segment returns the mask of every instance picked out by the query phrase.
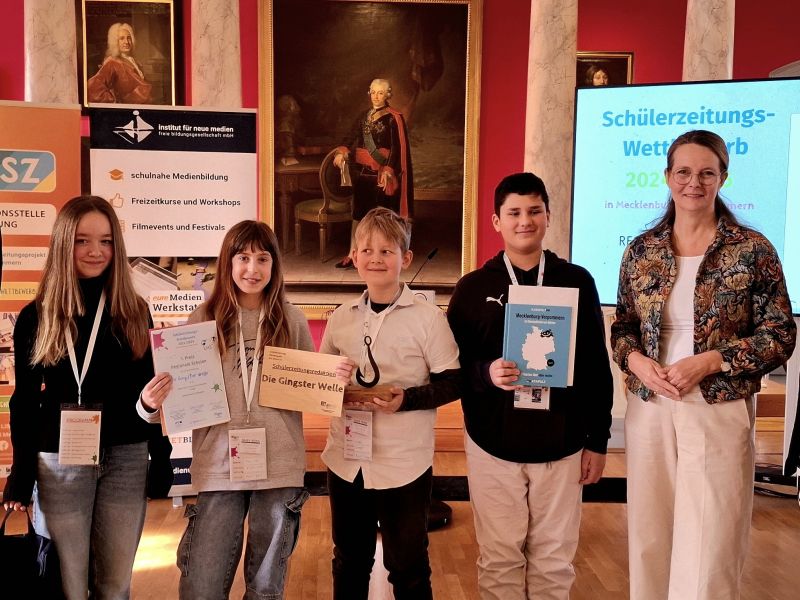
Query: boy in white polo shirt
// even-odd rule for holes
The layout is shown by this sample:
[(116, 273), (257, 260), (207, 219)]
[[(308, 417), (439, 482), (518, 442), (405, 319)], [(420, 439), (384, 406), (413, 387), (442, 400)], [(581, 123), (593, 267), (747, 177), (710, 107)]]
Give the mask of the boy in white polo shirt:
[(337, 307), (328, 322), (319, 351), (352, 358), (358, 367), (355, 378), (361, 387), (377, 386), (374, 396), (357, 399), (346, 395), (343, 416), (333, 420), (322, 459), (327, 464), (334, 548), (333, 567), (333, 600), (358, 600), (367, 598), (379, 522), (385, 563), (396, 599), (432, 599), (428, 553), (427, 522), (430, 503), (436, 408), (460, 397), (458, 349), (442, 310), (416, 297), (400, 279), (400, 272), (411, 264), (410, 231), (407, 221), (389, 209), (379, 207), (370, 211), (358, 224), (353, 261), (367, 288), (360, 298)]

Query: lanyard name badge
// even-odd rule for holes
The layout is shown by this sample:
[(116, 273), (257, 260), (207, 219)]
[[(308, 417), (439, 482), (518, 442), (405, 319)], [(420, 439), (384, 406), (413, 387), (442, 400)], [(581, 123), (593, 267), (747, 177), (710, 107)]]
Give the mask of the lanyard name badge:
[(59, 447), (58, 457), (60, 465), (98, 465), (100, 445), (101, 411), (82, 404), (82, 385), (86, 377), (96, 343), (100, 323), (105, 305), (106, 295), (103, 290), (99, 300), (82, 367), (79, 373), (73, 338), (69, 327), (66, 328), (65, 335), (70, 362), (77, 386), (78, 392), (77, 404), (61, 404)]
[[(364, 344), (358, 369), (356, 373), (356, 380), (361, 386), (369, 388), (377, 385), (380, 379), (380, 370), (372, 352), (385, 317), (395, 308), (397, 296), (390, 306), (379, 313), (373, 322), (374, 313), (371, 308), (371, 301), (367, 298), (362, 332)], [(345, 423), (344, 448), (344, 458), (350, 460), (372, 461), (373, 416), (371, 412), (347, 409), (344, 412)], [(402, 287), (398, 296), (403, 292)]]
[[(514, 392), (514, 408), (518, 409), (549, 410), (550, 402), (550, 387), (516, 386)], [(545, 253), (543, 249), (540, 258), (536, 285), (540, 287), (543, 283), (543, 278), (545, 267)], [(519, 285), (517, 278), (507, 254), (504, 253), (503, 257), (512, 285)]]
[(373, 413), (368, 411), (352, 410), (346, 410), (344, 416), (345, 422), (344, 447), (343, 456), (347, 460), (371, 461), (372, 457), (372, 445)]
[[(228, 430), (229, 446), (229, 469), (231, 481), (253, 481), (267, 478), (266, 430), (262, 427), (247, 427)], [(241, 309), (239, 309), (239, 333), (238, 346), (243, 388), (247, 409), (247, 425), (250, 421), (252, 400), (255, 393), (261, 347), (262, 323), (265, 317), (265, 312), (262, 306), (259, 316), (251, 371), (248, 372), (247, 361), (242, 323)]]

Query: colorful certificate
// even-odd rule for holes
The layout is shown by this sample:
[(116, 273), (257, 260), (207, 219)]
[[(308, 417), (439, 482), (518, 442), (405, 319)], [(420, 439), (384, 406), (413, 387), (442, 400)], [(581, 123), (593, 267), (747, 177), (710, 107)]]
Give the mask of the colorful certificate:
[(205, 427), (229, 421), (230, 417), (217, 341), (216, 325), (214, 320), (200, 323), (150, 330), (150, 339), (156, 372), (169, 372), (173, 378), (173, 388), (162, 406), (162, 428), (167, 435)]

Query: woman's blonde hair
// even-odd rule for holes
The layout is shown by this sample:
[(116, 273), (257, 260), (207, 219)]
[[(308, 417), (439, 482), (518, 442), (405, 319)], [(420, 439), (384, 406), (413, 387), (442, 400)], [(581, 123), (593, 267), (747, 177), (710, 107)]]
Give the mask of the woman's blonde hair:
[[(285, 312), (285, 289), (281, 256), (277, 239), (272, 229), (266, 223), (248, 220), (235, 224), (227, 233), (223, 241), (217, 264), (217, 274), (212, 292), (206, 307), (207, 318), (216, 320), (220, 355), (225, 356), (228, 343), (235, 343), (238, 319), (237, 287), (233, 279), (232, 268), (233, 258), (238, 254), (249, 249), (258, 252), (268, 252), (272, 258), (271, 277), (262, 294), (261, 303), (265, 313), (265, 318), (261, 326), (261, 337), (265, 345), (279, 346), (284, 347), (288, 345), (290, 336), (288, 323)], [(256, 348), (256, 355), (262, 349)]]
[(119, 222), (114, 211), (105, 199), (95, 196), (79, 196), (68, 201), (56, 217), (41, 283), (35, 298), (39, 319), (38, 328), (31, 358), (31, 364), (54, 365), (67, 354), (65, 330), (69, 328), (75, 340), (78, 334), (74, 317), (86, 314), (86, 306), (79, 286), (74, 257), (75, 234), (80, 220), (89, 213), (96, 212), (105, 216), (110, 223), (112, 234), (113, 258), (107, 270), (105, 289), (114, 332), (126, 340), (132, 351), (134, 358), (142, 358), (148, 346), (148, 310), (145, 301), (137, 294), (133, 285)]

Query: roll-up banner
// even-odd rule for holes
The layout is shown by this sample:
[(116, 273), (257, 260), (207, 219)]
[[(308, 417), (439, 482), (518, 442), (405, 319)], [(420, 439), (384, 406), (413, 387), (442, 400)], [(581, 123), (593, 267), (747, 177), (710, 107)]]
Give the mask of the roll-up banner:
[(19, 310), (35, 297), (47, 255), (51, 230), (57, 213), (69, 199), (80, 194), (80, 107), (76, 105), (53, 105), (0, 101), (0, 230), (2, 234), (2, 282), (0, 286), (0, 480), (4, 479), (10, 470), (12, 459), (8, 406), (8, 402), (14, 386), (14, 361), (13, 332)]
[[(256, 135), (256, 112), (252, 110), (219, 111), (179, 107), (93, 107), (89, 109), (91, 131), (90, 142), (91, 183), (92, 193), (105, 198), (112, 204), (120, 220), (137, 290), (147, 300), (156, 328), (183, 324), (191, 312), (205, 300), (213, 287), (216, 271), (216, 258), (226, 231), (241, 220), (258, 218)], [(191, 435), (191, 431), (170, 436), (174, 447), (172, 458), (175, 483), (170, 493), (174, 496), (192, 493), (187, 467), (191, 460)]]

